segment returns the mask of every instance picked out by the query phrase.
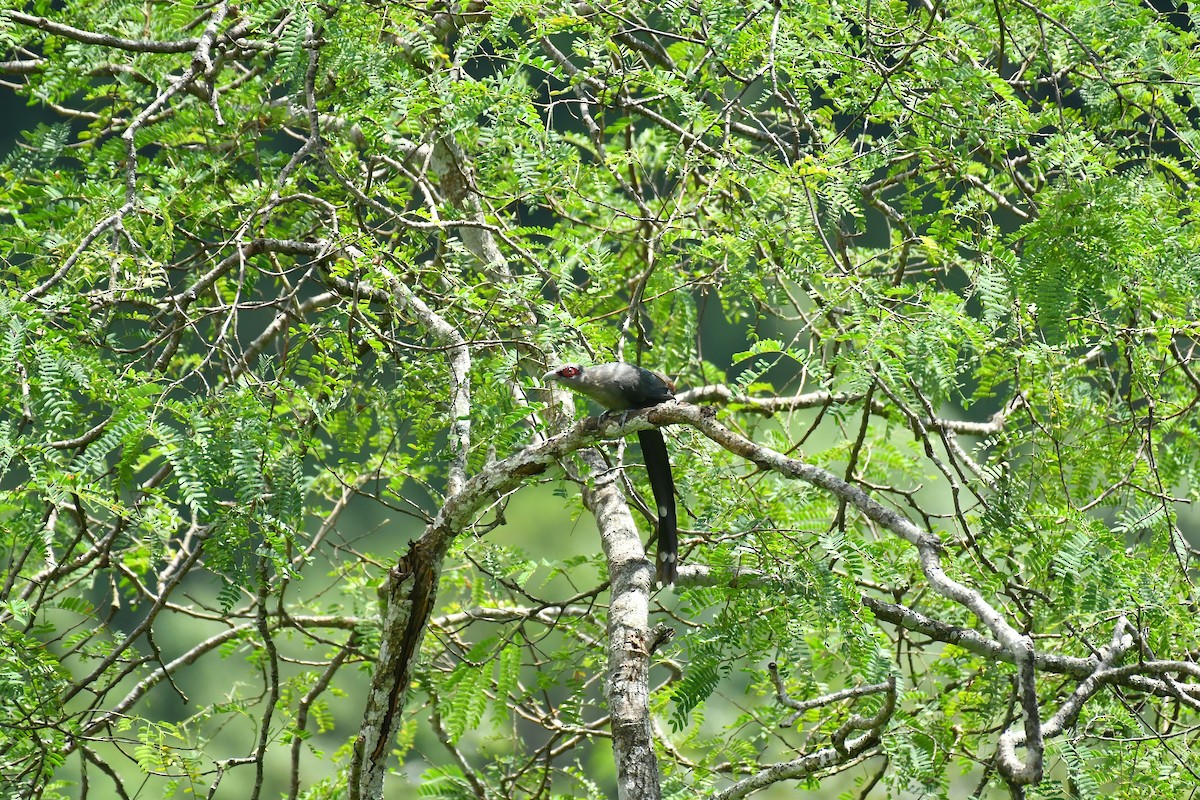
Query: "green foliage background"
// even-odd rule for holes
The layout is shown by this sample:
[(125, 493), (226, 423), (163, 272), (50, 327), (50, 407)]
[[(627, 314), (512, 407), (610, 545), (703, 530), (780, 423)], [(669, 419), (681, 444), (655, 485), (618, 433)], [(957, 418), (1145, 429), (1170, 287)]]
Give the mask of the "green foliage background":
[[(1123, 683), (1102, 690), (1050, 750), (1048, 778), (1029, 797), (1184, 797), (1197, 783), (1196, 517), (1198, 429), (1197, 57), (1191, 12), (1132, 2), (745, 3), (739, 0), (588, 5), (534, 0), (470, 5), (37, 1), (0, 13), (3, 89), (61, 120), (26, 130), (0, 161), (0, 637), (0, 785), (13, 796), (82, 796), (88, 784), (148, 795), (339, 797), (376, 641), (374, 587), (444, 497), (450, 417), (446, 344), (387, 285), (385, 268), (470, 345), (470, 473), (553, 427), (536, 377), (555, 359), (638, 361), (678, 376), (682, 388), (725, 382), (738, 394), (720, 414), (754, 440), (842, 474), (944, 539), (951, 574), (984, 594), (1045, 652), (1088, 658), (1125, 615), (1140, 633), (1133, 661), (1174, 660), (1174, 699)], [(765, 663), (776, 661), (795, 700), (897, 675), (903, 692), (878, 749), (837, 785), (890, 797), (1002, 796), (993, 760), (998, 733), (1013, 722), (1013, 667), (875, 620), (862, 596), (905, 605), (949, 625), (979, 627), (967, 611), (929, 591), (911, 548), (821, 491), (760, 471), (687, 428), (670, 433), (686, 524), (685, 562), (711, 566), (713, 582), (655, 596), (654, 616), (678, 629), (652, 675), (665, 791), (681, 798), (707, 794), (827, 741), (851, 713), (873, 714), (878, 697), (810, 712), (788, 731)], [(419, 783), (421, 796), (605, 796), (612, 790), (601, 685), (606, 595), (603, 560), (583, 527), (562, 537), (577, 509), (573, 487), (553, 476), (499, 501), (460, 537), (413, 690), (395, 787)], [(826, 399), (763, 416), (748, 399), (819, 391)], [(1040, 699), (1049, 715), (1078, 682), (1043, 674)], [(730, 576), (749, 570), (763, 580), (729, 589)], [(821, 773), (799, 787), (828, 792)]]

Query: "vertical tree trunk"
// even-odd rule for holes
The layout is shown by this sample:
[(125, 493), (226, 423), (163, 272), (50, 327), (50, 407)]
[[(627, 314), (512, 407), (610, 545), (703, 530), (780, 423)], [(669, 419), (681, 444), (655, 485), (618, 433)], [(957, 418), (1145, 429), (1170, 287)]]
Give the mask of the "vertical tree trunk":
[(383, 635), (359, 735), (355, 743), (352, 759), (349, 790), (352, 800), (375, 800), (382, 797), (388, 754), (400, 725), (406, 695), (435, 599), (445, 553), (452, 538), (428, 530), (421, 538), (415, 541), (397, 566), (391, 570), (380, 592), (384, 605), (381, 628)]
[(608, 623), (608, 663), (605, 690), (610, 711), (614, 754), (617, 770), (619, 800), (660, 800), (661, 791), (649, 715), (649, 694), (648, 601), (654, 573), (619, 483), (620, 472), (609, 469), (595, 450), (584, 450), (581, 455), (590, 472), (599, 477), (595, 485), (584, 490), (585, 503), (596, 519), (610, 572), (611, 600)]

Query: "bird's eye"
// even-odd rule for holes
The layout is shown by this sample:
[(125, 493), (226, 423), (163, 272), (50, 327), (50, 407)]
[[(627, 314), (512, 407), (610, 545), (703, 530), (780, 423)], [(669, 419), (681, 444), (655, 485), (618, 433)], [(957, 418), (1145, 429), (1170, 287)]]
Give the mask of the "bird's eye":
[(580, 370), (575, 367), (565, 367), (559, 371), (559, 375), (564, 378), (573, 378), (580, 374)]

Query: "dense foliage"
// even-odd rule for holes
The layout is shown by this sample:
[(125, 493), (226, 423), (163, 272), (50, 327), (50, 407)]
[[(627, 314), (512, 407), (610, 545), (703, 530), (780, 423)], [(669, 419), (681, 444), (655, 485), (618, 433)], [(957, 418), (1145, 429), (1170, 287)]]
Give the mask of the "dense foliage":
[[(377, 756), (394, 770), (389, 790), (417, 783), (428, 797), (605, 797), (614, 794), (609, 682), (610, 563), (585, 525), (569, 537), (593, 556), (571, 556), (562, 533), (579, 513), (574, 486), (605, 474), (571, 455), (536, 479), (528, 469), (480, 507), (438, 514), (512, 455), (569, 424), (538, 378), (553, 361), (636, 361), (676, 375), (684, 399), (716, 406), (720, 429), (682, 422), (667, 428), (685, 519), (681, 586), (652, 595), (649, 622), (674, 628), (650, 649), (650, 727), (662, 794), (680, 797), (847, 791), (854, 797), (1185, 797), (1200, 778), (1200, 626), (1196, 588), (1200, 259), (1196, 37), (1189, 12), (1130, 0), (779, 3), (738, 0), (420, 3), (34, 0), (0, 13), (1, 91), (54, 115), (0, 151), (0, 788), (8, 796), (356, 797), (364, 697), (386, 634), (378, 588), (413, 540), (466, 515), (430, 589), (429, 616), (395, 736)], [(1045, 772), (1028, 781), (997, 759), (1005, 740), (1030, 764), (1031, 697), (1045, 734)], [(654, 519), (633, 448), (623, 454), (638, 522)], [(1004, 630), (1032, 645), (1036, 684), (1018, 676), (1022, 656)], [(939, 573), (975, 593), (1000, 622), (938, 583)], [(858, 494), (791, 469), (795, 461), (824, 469)], [(751, 454), (721, 437), (728, 428), (766, 449)], [(901, 522), (942, 542), (922, 550)]]

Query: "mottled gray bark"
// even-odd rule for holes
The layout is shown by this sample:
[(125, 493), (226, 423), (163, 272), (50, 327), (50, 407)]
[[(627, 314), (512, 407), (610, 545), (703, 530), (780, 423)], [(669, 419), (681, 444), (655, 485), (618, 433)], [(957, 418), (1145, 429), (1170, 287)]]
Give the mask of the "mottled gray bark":
[(657, 760), (654, 752), (649, 710), (649, 595), (654, 579), (654, 568), (647, 558), (641, 538), (620, 485), (620, 473), (609, 469), (597, 452), (589, 449), (580, 453), (587, 470), (596, 479), (592, 485), (585, 485), (583, 500), (596, 519), (609, 569), (611, 595), (607, 631), (607, 670), (605, 692), (610, 712), (614, 754), (617, 770), (618, 800), (658, 800), (661, 796)]

